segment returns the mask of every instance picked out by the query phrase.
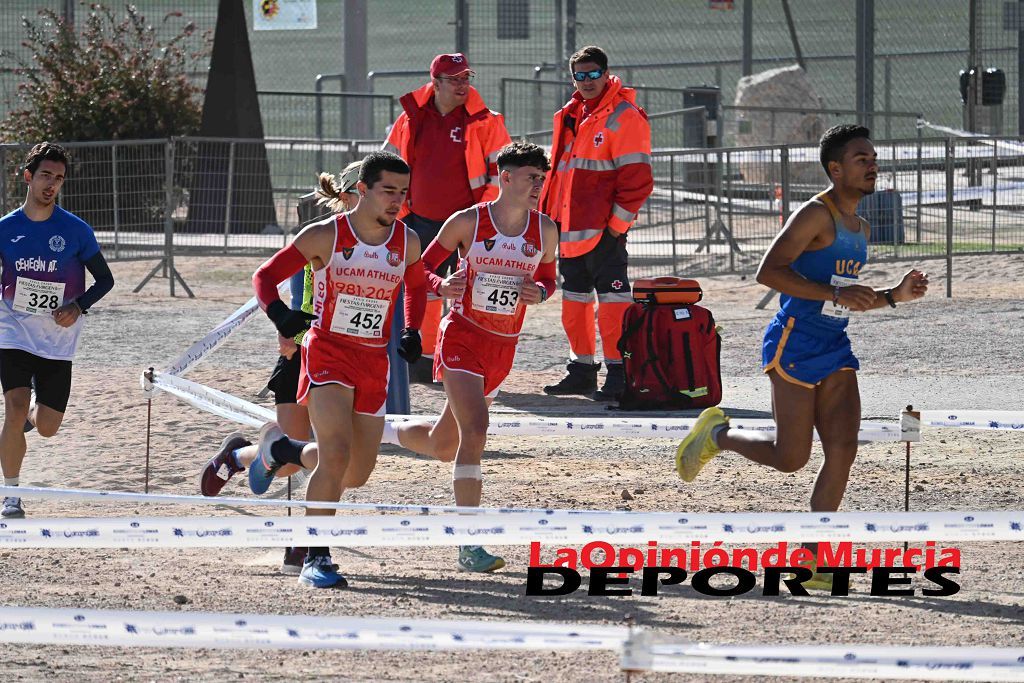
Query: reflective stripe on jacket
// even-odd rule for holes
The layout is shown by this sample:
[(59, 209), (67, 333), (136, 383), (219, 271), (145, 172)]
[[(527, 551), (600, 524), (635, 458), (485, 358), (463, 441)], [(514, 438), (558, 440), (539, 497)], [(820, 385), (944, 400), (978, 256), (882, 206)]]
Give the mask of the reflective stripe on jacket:
[[(465, 106), (467, 112), (465, 136), (465, 159), (469, 184), (476, 202), (495, 200), (499, 193), (496, 160), (498, 151), (511, 141), (502, 114), (487, 109), (478, 91), (470, 85), (469, 94)], [(403, 158), (415, 173), (415, 142), (417, 129), (421, 120), (418, 114), (429, 103), (434, 93), (433, 85), (429, 83), (399, 99), (404, 111), (399, 116), (386, 139), (383, 149), (397, 154)], [(408, 202), (403, 208), (401, 217), (409, 212)], [(414, 201), (410, 195), (408, 201)]]
[(627, 232), (653, 188), (650, 128), (645, 111), (635, 104), (635, 90), (623, 86), (621, 80), (613, 75), (609, 79), (606, 91), (590, 115), (583, 120), (583, 99), (578, 92), (554, 117), (552, 152), (552, 170), (545, 182), (540, 201), (541, 209), (560, 225), (560, 255), (564, 257), (579, 256), (593, 250), (607, 226), (620, 233)]

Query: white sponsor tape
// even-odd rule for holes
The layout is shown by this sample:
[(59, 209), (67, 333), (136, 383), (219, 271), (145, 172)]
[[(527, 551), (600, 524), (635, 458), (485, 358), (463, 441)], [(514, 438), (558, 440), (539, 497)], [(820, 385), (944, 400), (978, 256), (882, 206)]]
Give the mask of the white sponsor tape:
[(502, 508), (362, 503), (333, 503), (298, 500), (269, 500), (265, 498), (251, 498), (220, 496), (215, 497), (88, 490), (35, 487), (14, 487), (0, 486), (0, 497), (9, 496), (28, 498), (71, 500), (91, 500), (111, 502), (137, 502), (155, 504), (268, 507), (283, 508), (295, 507), (367, 512), (402, 512), (408, 514), (505, 514), (519, 512), (546, 514), (550, 513), (624, 515), (624, 511), (582, 510), (564, 510), (552, 508)]
[(628, 513), (611, 518), (606, 514), (555, 512), (547, 514), (525, 513), (485, 513), (474, 515), (405, 515), (282, 517), (165, 517), (25, 519), (0, 521), (0, 547), (15, 548), (218, 547), (330, 546), (347, 547), (400, 547), (477, 545), (515, 545), (532, 543), (583, 544), (596, 540), (616, 545), (657, 542), (683, 544), (694, 542), (756, 543), (818, 541), (847, 541), (869, 543), (893, 541), (1024, 541), (1024, 511), (963, 512), (713, 513)]
[(0, 612), (0, 642), (19, 643), (206, 648), (449, 650), (483, 649), (500, 650), (619, 650), (628, 635), (627, 627), (533, 622), (439, 621), (416, 619), (321, 617), (294, 615), (221, 614), (197, 612), (147, 612), (10, 607), (1, 607)]
[(745, 646), (657, 642), (658, 636), (648, 631), (641, 631), (632, 635), (623, 648), (620, 668), (631, 671), (680, 672), (714, 674), (780, 675), (790, 678), (799, 676), (937, 680), (1002, 681), (1024, 681), (1024, 648), (876, 646), (872, 645), (812, 645), (790, 644)]
[[(683, 438), (689, 433), (698, 418), (632, 418), (514, 417), (494, 415), (489, 421), (488, 435), (547, 436), (643, 438)], [(862, 421), (858, 437), (860, 441), (900, 441), (902, 437), (900, 424)], [(769, 419), (730, 417), (730, 429), (763, 432), (766, 436), (776, 434), (776, 423)], [(389, 420), (398, 422), (401, 416), (389, 416)], [(815, 430), (813, 439), (821, 440)], [(437, 420), (432, 417), (426, 420)]]
[[(489, 423), (488, 434), (492, 436), (550, 436), (640, 438), (681, 438), (686, 436), (696, 422), (696, 418), (641, 418), (549, 417), (494, 415)], [(276, 418), (272, 411), (245, 400), (180, 377), (154, 372), (153, 385), (198, 408), (229, 420), (257, 428)], [(904, 438), (899, 423), (862, 422), (858, 438), (862, 441), (899, 441)], [(731, 428), (762, 432), (769, 436), (774, 434), (777, 426), (771, 419), (731, 417), (730, 422)], [(437, 422), (438, 416), (387, 415), (387, 421), (398, 424), (409, 421)], [(816, 431), (813, 438), (820, 440)]]
[(975, 429), (1013, 430), (1024, 431), (1024, 411), (970, 410), (954, 410), (929, 410), (921, 411), (921, 420), (926, 425), (936, 427), (949, 427)]
[(184, 378), (162, 373), (154, 372), (152, 385), (195, 407), (228, 420), (258, 429), (265, 423), (276, 419), (275, 413), (268, 409), (232, 395), (211, 388)]

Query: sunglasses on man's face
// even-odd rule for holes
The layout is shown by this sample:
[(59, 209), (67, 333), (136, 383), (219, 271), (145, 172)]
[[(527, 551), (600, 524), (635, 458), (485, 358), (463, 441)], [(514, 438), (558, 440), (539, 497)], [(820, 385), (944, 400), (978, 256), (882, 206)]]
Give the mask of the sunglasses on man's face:
[(595, 69), (597, 70), (585, 71), (574, 71), (572, 75), (575, 81), (582, 82), (588, 79), (591, 80), (596, 80), (604, 74), (604, 69)]

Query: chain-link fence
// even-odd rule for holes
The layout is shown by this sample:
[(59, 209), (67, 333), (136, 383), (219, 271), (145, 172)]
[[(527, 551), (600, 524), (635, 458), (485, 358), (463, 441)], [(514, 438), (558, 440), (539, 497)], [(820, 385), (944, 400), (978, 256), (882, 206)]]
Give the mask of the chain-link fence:
[[(790, 213), (826, 186), (817, 145), (791, 145), (654, 153), (655, 189), (630, 232), (630, 261), (634, 276), (674, 273), (687, 276), (752, 271)], [(871, 223), (871, 260), (921, 259), (1024, 250), (1024, 182), (1018, 181), (1024, 168), (1024, 146), (1014, 139), (921, 139), (875, 142), (880, 166), (876, 192), (863, 199), (857, 211)]]
[[(110, 259), (169, 258), (182, 253), (221, 255), (268, 253), (281, 247), (297, 224), (296, 205), (314, 187), (320, 169), (338, 170), (381, 145), (380, 141), (249, 140), (183, 138), (168, 140), (68, 144), (74, 161), (60, 199), (62, 205), (90, 222)], [(676, 273), (689, 276), (752, 272), (790, 213), (826, 186), (816, 144), (657, 151), (651, 156), (656, 186), (629, 234), (631, 270), (634, 276)], [(876, 193), (865, 198), (858, 210), (871, 224), (871, 259), (948, 258), (957, 255), (1024, 251), (1024, 146), (1013, 139), (914, 139), (875, 142), (880, 164)], [(27, 147), (0, 144), (0, 167), (6, 169), (0, 191), (5, 212), (24, 201), (24, 185), (17, 171)], [(694, 113), (704, 123), (702, 107)]]
[[(373, 93), (397, 97), (426, 82), (426, 70), (433, 55), (462, 48), (479, 74), (475, 84), (490, 107), (498, 107), (503, 79), (556, 80), (570, 86), (564, 58), (580, 45), (597, 44), (608, 50), (613, 68), (629, 84), (673, 89), (704, 84), (720, 85), (723, 105), (733, 104), (743, 64), (743, 0), (736, 0), (731, 11), (712, 10), (706, 0), (650, 0), (630, 7), (608, 0), (386, 0), (368, 1), (367, 61)], [(926, 7), (903, 0), (874, 0), (874, 110), (919, 112), (931, 122), (963, 128), (963, 109), (959, 92), (959, 71), (968, 65), (971, 45), (970, 0), (930, 0)], [(751, 57), (754, 72), (795, 63), (798, 45), (808, 80), (820, 102), (791, 102), (792, 106), (856, 110), (855, 3), (830, 0), (789, 0), (792, 32), (781, 0), (758, 0), (753, 6)], [(258, 90), (268, 92), (316, 92), (319, 75), (337, 82), (322, 84), (324, 92), (347, 91), (340, 79), (344, 72), (344, 2), (318, 0), (316, 29), (297, 31), (252, 31), (252, 0), (243, 0)], [(995, 132), (1017, 131), (1017, 62), (1019, 17), (1024, 15), (1018, 0), (973, 0), (977, 11), (973, 41), (980, 66), (1003, 69), (1008, 89)], [(193, 38), (195, 50), (202, 47), (202, 34), (213, 35), (218, 3), (204, 0), (139, 0), (134, 3), (158, 30), (170, 31), (182, 21), (171, 13), (195, 21), (201, 30)], [(0, 44), (23, 56), (21, 16), (34, 16), (40, 7), (62, 12), (72, 5), (78, 22), (88, 13), (87, 4), (65, 0), (5, 0), (0, 11)], [(285, 98), (261, 96), (266, 136), (303, 137), (316, 128)], [(0, 114), (8, 110), (19, 78), (4, 63), (0, 72)], [(564, 87), (547, 93), (541, 108), (550, 113), (564, 101)], [(375, 109), (373, 136), (384, 136), (386, 121)], [(882, 127), (877, 137), (901, 136), (901, 129)], [(517, 132), (540, 130), (531, 121)], [(305, 107), (307, 119), (314, 118), (310, 107)], [(324, 135), (338, 134), (334, 125)]]

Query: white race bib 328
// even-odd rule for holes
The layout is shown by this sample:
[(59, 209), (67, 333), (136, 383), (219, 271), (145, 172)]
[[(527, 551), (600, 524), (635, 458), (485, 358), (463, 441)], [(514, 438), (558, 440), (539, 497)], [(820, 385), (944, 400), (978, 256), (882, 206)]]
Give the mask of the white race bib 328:
[(14, 310), (31, 314), (42, 315), (50, 314), (63, 304), (65, 283), (59, 282), (47, 282), (18, 276), (16, 283), (14, 300), (12, 306)]

